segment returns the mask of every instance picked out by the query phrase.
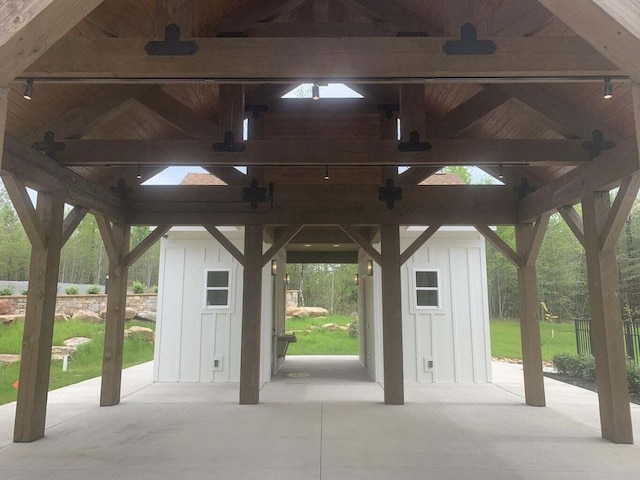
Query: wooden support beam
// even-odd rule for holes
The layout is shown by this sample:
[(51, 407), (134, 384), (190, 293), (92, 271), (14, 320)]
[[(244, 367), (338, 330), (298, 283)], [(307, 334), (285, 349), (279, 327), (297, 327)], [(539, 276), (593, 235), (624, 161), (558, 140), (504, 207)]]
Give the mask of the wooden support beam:
[(640, 13), (636, 2), (613, 0), (538, 0), (543, 5), (570, 28), (587, 41), (604, 56), (629, 74), (635, 82), (640, 82), (640, 62), (637, 53), (640, 48), (640, 32), (637, 27), (640, 23)]
[(640, 162), (636, 147), (632, 142), (626, 142), (617, 145), (614, 149), (604, 152), (599, 156), (583, 165), (570, 171), (561, 177), (542, 186), (519, 201), (519, 215), (521, 222), (528, 221), (540, 215), (551, 211), (560, 207), (576, 203), (580, 197), (584, 196), (591, 192), (609, 190), (619, 185), (622, 179), (634, 174), (640, 170)]
[(43, 229), (43, 244), (32, 244), (27, 302), (25, 314), (21, 362), (14, 431), (14, 442), (31, 442), (44, 436), (54, 322), (56, 308), (57, 284), (62, 243), (62, 230), (64, 210), (63, 199), (42, 191), (37, 197), (36, 212)]
[(424, 84), (404, 84), (400, 86), (400, 109), (399, 116), (400, 120), (401, 142), (408, 142), (410, 138), (410, 134), (415, 131), (420, 135), (420, 141), (426, 141), (426, 119), (425, 96), (425, 88)]
[(225, 133), (229, 132), (233, 132), (235, 142), (241, 142), (243, 137), (243, 122), (246, 115), (245, 112), (244, 86), (240, 84), (221, 84), (219, 91), (218, 122), (218, 130), (217, 137), (218, 141), (223, 142)]
[(343, 37), (393, 37), (404, 30), (388, 22), (373, 22), (369, 23), (361, 22), (355, 22), (351, 23), (345, 22), (300, 23), (278, 22), (259, 22), (247, 26), (243, 30), (250, 37), (318, 37), (322, 38)]
[(173, 79), (177, 78), (204, 79), (238, 82), (253, 80), (272, 82), (323, 79), (357, 80), (371, 83), (386, 81), (424, 83), (424, 78), (470, 78), (493, 82), (512, 77), (543, 77), (565, 79), (572, 77), (617, 77), (625, 74), (578, 37), (499, 37), (491, 39), (498, 45), (496, 53), (489, 56), (451, 56), (443, 54), (442, 45), (448, 39), (435, 37), (349, 38), (197, 38), (199, 49), (197, 55), (174, 57), (147, 56), (144, 48), (149, 38), (65, 38), (58, 42), (23, 73), (24, 77), (55, 79), (66, 78), (116, 79), (131, 78)]
[(520, 266), (517, 270), (520, 305), (519, 312), (522, 348), (525, 395), (525, 402), (531, 406), (546, 406), (545, 396), (539, 323), (539, 303), (535, 262), (539, 244), (547, 223), (543, 220), (540, 228), (536, 228), (531, 224), (521, 224), (515, 226), (517, 256), (521, 259)]
[(429, 177), (437, 172), (443, 168), (441, 167), (413, 166), (408, 169), (395, 177), (395, 185), (417, 185)]
[(306, 0), (250, 0), (223, 17), (215, 24), (205, 29), (200, 36), (215, 36), (215, 34), (222, 32), (240, 32), (245, 30), (248, 26), (258, 22), (269, 22), (274, 20), (277, 16), (293, 9), (301, 4)]
[(0, 18), (0, 71), (0, 87), (4, 87), (68, 32), (102, 2), (102, 0), (27, 0), (23, 1), (6, 3), (2, 7)]
[(263, 225), (246, 225), (245, 230), (244, 253), (245, 260), (243, 278), (242, 329), (240, 377), (240, 389), (239, 404), (259, 404), (260, 376), (260, 352), (262, 295), (263, 247)]
[(2, 164), (2, 154), (4, 147), (5, 130), (7, 118), (8, 106), (8, 102), (9, 88), (0, 86), (0, 168)]
[(238, 170), (234, 167), (222, 167), (208, 166), (203, 168), (224, 182), (228, 185), (247, 185), (247, 176)]
[(63, 167), (57, 162), (28, 147), (10, 136), (5, 136), (4, 155), (2, 165), (2, 174), (7, 173), (21, 179), (27, 185), (40, 191), (50, 191), (63, 198), (68, 203), (74, 205), (81, 205), (90, 209), (108, 216), (116, 221), (126, 218), (126, 203), (107, 190), (89, 181), (80, 175)]
[(316, 225), (376, 225), (383, 219), (387, 224), (410, 225), (446, 224), (451, 225), (471, 225), (478, 223), (493, 225), (512, 225), (517, 223), (516, 197), (507, 186), (403, 186), (403, 200), (393, 209), (388, 209), (385, 204), (377, 199), (379, 185), (330, 185), (326, 186), (303, 185), (274, 190), (273, 208), (269, 205), (262, 205), (253, 211), (246, 202), (242, 202), (242, 186), (177, 187), (151, 186), (141, 187), (130, 196), (128, 222), (137, 225), (171, 224), (176, 225), (197, 225), (210, 224), (235, 226), (241, 224), (293, 225), (297, 224)]
[(297, 235), (304, 226), (305, 225), (292, 225), (276, 239), (275, 243), (271, 246), (267, 252), (263, 254), (262, 262), (262, 266), (265, 266), (280, 250), (282, 248), (288, 244), (291, 239)]
[(45, 247), (46, 241), (44, 228), (23, 182), (19, 179), (10, 175), (4, 175), (2, 178), (5, 188), (12, 201), (13, 205), (32, 246), (42, 249)]
[(523, 258), (523, 263), (524, 267), (528, 267), (535, 266), (536, 261), (548, 226), (550, 216), (549, 212), (537, 218), (535, 222), (530, 237), (526, 240), (530, 242), (526, 247), (526, 254)]
[(619, 281), (615, 249), (612, 243), (606, 242), (607, 250), (602, 249), (600, 240), (603, 227), (610, 212), (609, 192), (596, 192), (584, 197), (582, 202), (585, 236), (585, 245), (591, 316), (591, 333), (596, 363), (596, 380), (598, 392), (602, 436), (612, 442), (633, 444), (633, 435), (625, 361), (625, 355), (619, 294)]
[(558, 212), (562, 217), (581, 245), (584, 247), (584, 230), (582, 218), (575, 208), (571, 206), (564, 206), (558, 208)]
[(403, 152), (398, 150), (398, 143), (394, 140), (332, 140), (324, 139), (290, 140), (248, 140), (245, 152), (217, 152), (212, 149), (212, 141), (205, 140), (66, 140), (64, 150), (56, 153), (56, 159), (64, 166), (131, 165), (207, 165), (230, 166), (238, 165), (259, 166), (356, 166), (420, 165), (429, 167), (483, 165), (528, 165), (535, 166), (580, 165), (589, 162), (589, 153), (582, 148), (582, 140), (496, 139), (429, 139), (421, 135), (420, 142), (430, 140), (431, 148), (428, 152)]
[(146, 90), (135, 98), (146, 107), (159, 115), (177, 129), (186, 135), (193, 138), (205, 139), (210, 141), (214, 138), (214, 134), (216, 127), (205, 117), (195, 112), (174, 97), (165, 92), (160, 87), (157, 87)]
[(244, 254), (214, 225), (204, 225), (204, 228), (213, 236), (216, 241), (222, 245), (225, 250), (229, 253), (237, 260), (240, 265), (245, 265), (245, 259)]
[(366, 254), (372, 258), (378, 265), (381, 265), (382, 261), (381, 253), (378, 252), (369, 241), (368, 239), (363, 236), (360, 232), (351, 226), (347, 225), (340, 225), (340, 227), (358, 246), (364, 250)]
[(380, 257), (382, 290), (383, 359), (384, 363), (384, 392), (385, 404), (396, 405), (404, 404), (403, 350), (402, 335), (402, 306), (400, 243), (399, 225), (381, 225), (381, 253)]
[(517, 269), (520, 269), (522, 265), (522, 259), (512, 248), (487, 225), (476, 224), (474, 226), (478, 232), (482, 234), (494, 247), (504, 255), (506, 259), (510, 261)]
[(396, 0), (343, 0), (344, 3), (368, 18), (374, 22), (388, 22), (395, 25), (403, 31), (410, 32), (423, 32), (433, 36), (441, 34), (442, 32), (441, 28), (437, 25), (428, 21), (409, 8), (405, 7), (403, 3)]
[(97, 215), (96, 219), (109, 257), (109, 290), (107, 298), (107, 309), (105, 321), (105, 332), (102, 375), (100, 402), (100, 406), (111, 406), (120, 404), (121, 388), (126, 300), (126, 296), (128, 281), (128, 267), (126, 263), (130, 242), (130, 227), (124, 224), (116, 223), (111, 226), (104, 216)]
[(411, 245), (405, 249), (405, 251), (401, 253), (400, 258), (400, 262), (403, 266), (411, 257), (415, 253), (435, 234), (442, 225), (431, 225), (413, 241)]
[(63, 225), (62, 244), (64, 245), (70, 238), (73, 233), (85, 217), (88, 212), (88, 209), (84, 207), (76, 206), (68, 213), (64, 220)]
[(633, 204), (637, 197), (638, 192), (640, 188), (640, 173), (626, 178), (622, 182), (606, 221), (602, 228), (600, 239), (601, 248), (603, 251), (607, 250), (614, 249), (620, 234), (628, 217)]
[(127, 254), (124, 261), (124, 265), (128, 268), (140, 258), (145, 253), (167, 232), (171, 229), (172, 225), (159, 225), (153, 230), (146, 237)]

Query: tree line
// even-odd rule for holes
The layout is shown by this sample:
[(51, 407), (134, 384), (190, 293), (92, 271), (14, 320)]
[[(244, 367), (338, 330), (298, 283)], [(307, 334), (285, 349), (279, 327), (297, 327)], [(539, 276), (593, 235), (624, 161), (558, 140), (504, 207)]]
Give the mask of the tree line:
[[(108, 270), (108, 258), (94, 216), (88, 213), (62, 249), (60, 263), (59, 282), (64, 283), (104, 285)], [(31, 245), (5, 189), (0, 187), (0, 280), (15, 281), (28, 280)], [(157, 286), (159, 265), (159, 243), (157, 243), (129, 268), (129, 283), (136, 281), (148, 287)], [(131, 249), (149, 234), (150, 227), (131, 227)]]

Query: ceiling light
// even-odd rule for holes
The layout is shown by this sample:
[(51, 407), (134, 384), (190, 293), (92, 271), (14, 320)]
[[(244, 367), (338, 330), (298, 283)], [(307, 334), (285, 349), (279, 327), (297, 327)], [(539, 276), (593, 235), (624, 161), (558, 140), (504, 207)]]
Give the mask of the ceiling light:
[(309, 244), (304, 244), (304, 247), (310, 247), (313, 245)]
[(332, 246), (336, 248), (341, 246), (338, 244), (333, 244)]
[(26, 80), (23, 97), (26, 99), (31, 100), (33, 95), (34, 86), (32, 77)]
[(324, 168), (324, 178), (325, 180), (329, 180), (329, 168), (330, 167), (326, 166)]
[(143, 178), (142, 177), (142, 169), (141, 165), (138, 165), (137, 170), (136, 178), (139, 179)]
[(503, 165), (499, 165), (498, 172), (498, 177), (499, 179), (503, 179), (504, 177), (504, 170)]
[(320, 98), (319, 86), (317, 82), (312, 86), (312, 99), (315, 101), (319, 100)]
[(611, 79), (607, 77), (607, 78), (604, 79), (604, 99), (609, 99), (613, 97), (613, 86), (611, 82)]

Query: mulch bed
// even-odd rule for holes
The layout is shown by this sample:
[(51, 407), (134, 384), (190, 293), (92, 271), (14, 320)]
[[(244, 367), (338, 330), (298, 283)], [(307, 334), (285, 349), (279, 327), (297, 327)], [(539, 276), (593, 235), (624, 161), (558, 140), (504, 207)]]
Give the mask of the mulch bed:
[[(586, 379), (579, 377), (575, 377), (563, 374), (554, 373), (548, 372), (544, 372), (544, 376), (566, 383), (595, 392), (597, 392), (597, 387), (595, 382), (591, 380)], [(632, 403), (640, 405), (640, 395), (636, 394), (630, 394), (630, 399)]]

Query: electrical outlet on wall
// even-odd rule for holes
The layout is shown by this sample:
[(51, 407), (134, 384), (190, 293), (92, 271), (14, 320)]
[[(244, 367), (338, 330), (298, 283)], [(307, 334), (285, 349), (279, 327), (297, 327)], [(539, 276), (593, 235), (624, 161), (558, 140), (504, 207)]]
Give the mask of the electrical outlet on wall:
[(433, 357), (427, 356), (423, 356), (423, 361), (424, 371), (432, 371), (434, 367), (434, 362)]
[(222, 371), (223, 369), (223, 357), (221, 356), (214, 356), (213, 359), (213, 371)]

